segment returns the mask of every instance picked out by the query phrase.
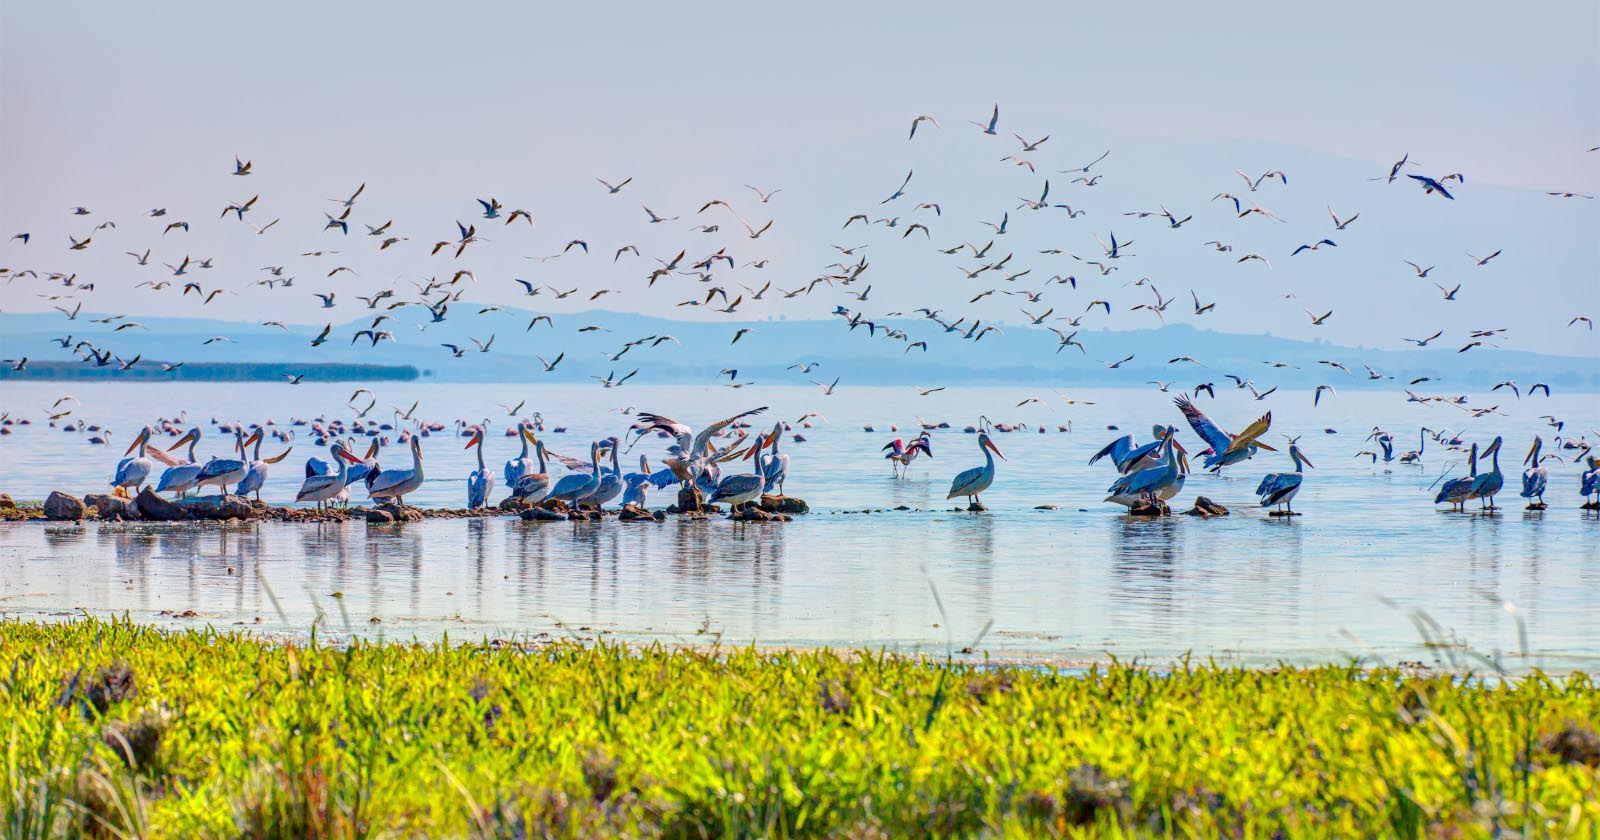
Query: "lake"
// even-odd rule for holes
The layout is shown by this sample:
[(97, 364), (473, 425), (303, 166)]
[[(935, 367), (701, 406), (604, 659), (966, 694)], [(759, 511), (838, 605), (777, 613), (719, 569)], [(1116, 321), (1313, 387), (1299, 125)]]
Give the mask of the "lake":
[[(744, 388), (390, 384), (379, 387), (380, 409), (419, 403), (417, 418), (490, 420), (487, 460), (494, 471), (517, 450), (503, 402), (569, 430), (543, 436), (553, 449), (578, 456), (593, 438), (625, 432), (623, 408), (657, 411), (695, 426), (759, 404), (771, 406), (764, 424), (820, 410), (803, 443), (783, 440), (791, 461), (787, 490), (815, 511), (784, 525), (672, 518), (663, 523), (526, 523), (514, 518), (432, 520), (405, 525), (251, 523), (226, 527), (121, 523), (0, 525), (0, 615), (53, 621), (85, 611), (174, 626), (242, 627), (301, 636), (322, 616), (321, 632), (411, 639), (563, 636), (688, 643), (877, 647), (942, 655), (968, 647), (994, 658), (1077, 664), (1117, 657), (1168, 660), (1186, 652), (1244, 664), (1420, 660), (1506, 652), (1506, 667), (1600, 670), (1600, 518), (1578, 510), (1578, 466), (1552, 461), (1548, 511), (1525, 511), (1518, 496), (1520, 463), (1534, 435), (1555, 432), (1539, 415), (1561, 417), (1574, 438), (1593, 426), (1600, 400), (1590, 394), (1499, 400), (1505, 415), (1474, 419), (1458, 406), (1409, 404), (1400, 392), (1348, 390), (1314, 405), (1310, 392), (1279, 392), (1263, 404), (1231, 386), (1199, 404), (1225, 428), (1237, 431), (1270, 406), (1275, 446), (1292, 433), (1314, 464), (1294, 505), (1304, 517), (1270, 519), (1251, 493), (1263, 473), (1291, 469), (1283, 452), (1189, 479), (1174, 508), (1205, 495), (1233, 509), (1228, 518), (1139, 520), (1102, 501), (1114, 471), (1087, 459), (1119, 433), (1148, 440), (1152, 422), (1174, 423), (1191, 451), (1204, 448), (1165, 395), (1152, 388), (1071, 391), (1072, 406), (1048, 388), (962, 388), (919, 397), (912, 388)], [(55, 489), (100, 492), (139, 424), (184, 411), (207, 432), (201, 457), (227, 448), (210, 421), (274, 421), (287, 431), (292, 417), (351, 416), (348, 385), (70, 383), (78, 417), (113, 428), (113, 447), (44, 425), (45, 410), (69, 388), (62, 383), (7, 383), (0, 409), (36, 422), (0, 439), (0, 492), (34, 500)], [(1431, 485), (1446, 468), (1460, 475), (1465, 456), (1428, 445), (1420, 468), (1354, 457), (1375, 425), (1394, 431), (1399, 452), (1415, 448), (1418, 426), (1452, 429), (1482, 444), (1503, 433), (1506, 487), (1497, 516), (1451, 514), (1433, 506)], [(953, 474), (981, 463), (974, 436), (960, 432), (979, 416), (1048, 429), (995, 436), (1006, 459), (979, 515), (943, 499)], [(462, 507), (472, 455), (449, 429), (424, 441), (427, 482), (408, 503)], [(954, 425), (934, 433), (934, 460), (918, 460), (905, 479), (894, 478), (879, 449), (918, 419)], [(275, 468), (262, 497), (278, 505), (292, 499), (313, 446), (301, 426), (293, 454)], [(1424, 647), (1417, 611), (1441, 627), (1449, 645)], [(623, 462), (630, 469), (641, 451), (657, 461), (666, 442), (648, 437)], [(1531, 655), (1517, 656), (1521, 620)], [(407, 458), (396, 448), (382, 456), (391, 465)]]

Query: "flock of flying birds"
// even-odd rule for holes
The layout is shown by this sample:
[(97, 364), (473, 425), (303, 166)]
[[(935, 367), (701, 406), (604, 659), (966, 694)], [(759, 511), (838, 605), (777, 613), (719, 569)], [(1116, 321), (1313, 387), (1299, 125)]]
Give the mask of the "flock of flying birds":
[[(595, 188), (618, 202), (618, 215), (637, 214), (637, 225), (672, 230), (679, 246), (649, 258), (638, 244), (572, 238), (527, 259), (537, 261), (609, 259), (624, 288), (569, 288), (518, 277), (479, 277), (471, 260), (485, 249), (532, 243), (539, 213), (491, 197), (464, 198), (454, 229), (429, 235), (367, 211), (367, 183), (327, 200), (313, 246), (302, 246), (246, 283), (355, 321), (338, 327), (333, 315), (309, 342), (313, 349), (335, 341), (365, 348), (377, 360), (383, 343), (398, 342), (395, 311), (404, 308), (425, 313), (418, 330), (458, 317), (485, 326), (469, 343), (439, 342), (438, 353), (457, 359), (495, 351), (507, 312), (501, 305), (471, 300), (486, 283), (503, 284), (527, 304), (576, 298), (593, 304), (658, 284), (687, 290), (677, 306), (742, 319), (806, 296), (823, 295), (846, 335), (902, 344), (902, 354), (928, 353), (944, 342), (981, 341), (1022, 313), (1024, 328), (1043, 327), (1056, 336), (1056, 350), (1091, 355), (1080, 335), (1087, 324), (1104, 324), (1117, 310), (1164, 324), (1179, 295), (1164, 294), (1149, 276), (1121, 285), (1144, 288), (1140, 302), (1118, 306), (1110, 294), (1085, 301), (1118, 272), (1137, 273), (1136, 239), (1116, 232), (1112, 222), (1140, 228), (1137, 241), (1171, 234), (1203, 213), (1229, 217), (1238, 225), (1238, 244), (1214, 238), (1196, 247), (1240, 267), (1272, 268), (1272, 258), (1304, 261), (1359, 240), (1361, 212), (1327, 209), (1327, 222), (1306, 229), (1303, 243), (1281, 256), (1248, 247), (1252, 226), (1289, 224), (1271, 208), (1276, 193), (1290, 189), (1291, 174), (1278, 169), (1227, 175), (1234, 181), (1193, 213), (1159, 208), (1122, 211), (1118, 220), (1093, 220), (1073, 196), (1114, 181), (1112, 151), (1061, 170), (1047, 164), (1051, 137), (1004, 128), (998, 104), (983, 119), (967, 121), (1006, 152), (998, 163), (1027, 172), (1039, 186), (981, 221), (984, 237), (946, 234), (953, 225), (937, 195), (921, 193), (915, 168), (907, 171), (867, 210), (842, 213), (841, 233), (871, 232), (873, 243), (832, 245), (833, 262), (788, 289), (782, 279), (765, 279), (774, 258), (764, 252), (764, 238), (774, 230), (782, 190), (749, 185), (739, 197), (709, 197), (666, 215), (645, 200), (633, 211), (634, 178), (595, 179)], [(0, 269), (7, 286), (27, 280), (64, 318), (57, 349), (95, 367), (126, 371), (154, 363), (169, 371), (182, 367), (183, 360), (151, 361), (117, 350), (119, 335), (149, 329), (129, 314), (92, 317), (95, 329), (73, 329), (98, 287), (113, 281), (165, 296), (169, 313), (189, 304), (196, 311), (248, 289), (221, 279), (218, 259), (198, 255), (189, 238), (219, 225), (241, 226), (259, 237), (294, 236), (269, 211), (272, 195), (254, 188), (259, 175), (253, 160), (235, 156), (231, 173), (241, 198), (217, 200), (220, 212), (202, 228), (196, 207), (180, 212), (157, 206), (122, 227), (85, 206), (70, 208), (83, 227), (58, 250), (24, 231), (12, 235), (13, 252), (50, 266)], [(950, 280), (973, 285), (965, 312), (949, 313), (929, 306), (871, 314), (873, 259), (881, 248), (934, 248), (950, 262)], [(1391, 189), (1418, 190), (1431, 201), (1453, 202), (1468, 185), (1464, 173), (1426, 170), (1406, 154), (1369, 179)], [(1024, 255), (1007, 246), (1008, 234), (1037, 215), (1091, 227), (1093, 248), (1048, 248)], [(385, 252), (394, 247), (413, 255), (417, 265), (445, 266), (416, 279), (369, 284), (343, 255), (357, 249)], [(626, 362), (680, 343), (673, 335), (653, 334), (624, 340), (605, 355), (617, 369), (594, 379), (605, 388), (622, 387), (640, 374)], [(131, 275), (112, 281), (71, 270), (73, 254), (106, 247), (126, 249)], [(1483, 328), (1446, 340), (1444, 330), (1403, 339), (1420, 348), (1451, 339), (1459, 354), (1507, 340), (1505, 328)], [(1412, 390), (1434, 379), (1423, 375), (1406, 382), (1407, 400), (1457, 406), (1474, 418), (1497, 412), (1498, 406), (1470, 406), (1466, 395), (1425, 395)], [(1437, 286), (1443, 307), (1456, 300), (1464, 282), (1436, 283), (1436, 265), (1407, 261), (1412, 274)], [(845, 376), (811, 378), (817, 363), (801, 360), (789, 368), (830, 396)], [(1504, 258), (1502, 248), (1467, 254), (1469, 271), (1488, 270)], [(1491, 390), (1549, 397), (1549, 384), (1505, 381)], [(944, 128), (933, 114), (912, 118), (907, 143)], [(1244, 374), (1225, 375), (1263, 402), (1277, 391)], [(1291, 291), (1311, 329), (1336, 318), (1333, 308), (1302, 305)], [(534, 314), (520, 332), (558, 334), (555, 314)], [(544, 374), (558, 370), (569, 350), (543, 348), (536, 356)], [(741, 325), (729, 331), (727, 358), (737, 359), (736, 347), (758, 328)], [(1195, 319), (1213, 313), (1218, 305), (1188, 289)], [(1184, 389), (1186, 401), (1215, 393), (1216, 382), (1202, 382)], [(1593, 318), (1580, 312), (1565, 318), (1565, 328), (1594, 330)], [(748, 387), (732, 364), (721, 372), (727, 387)], [(1329, 358), (1318, 363), (1350, 377), (1359, 376), (1342, 361)], [(1177, 370), (1204, 363), (1186, 354), (1165, 361)], [(1315, 386), (1314, 405), (1338, 393), (1333, 383)], [(1097, 360), (1109, 370), (1122, 369), (1138, 355)], [(1593, 194), (1553, 189), (1552, 199), (1594, 199)], [(1393, 378), (1363, 363), (1366, 380)], [(203, 339), (204, 346), (236, 343), (227, 335)], [(5, 362), (22, 371), (31, 359), (24, 355)], [(1015, 302), (997, 316), (992, 304), (1005, 298)], [(1177, 381), (1151, 380), (1164, 393)], [(268, 319), (261, 324), (289, 331), (284, 322)], [(606, 331), (585, 324), (576, 334)], [(1141, 457), (1161, 459), (1160, 446)], [(918, 388), (922, 397), (944, 388)], [(1294, 367), (1268, 359), (1269, 368)], [(245, 271), (226, 265), (230, 278)]]

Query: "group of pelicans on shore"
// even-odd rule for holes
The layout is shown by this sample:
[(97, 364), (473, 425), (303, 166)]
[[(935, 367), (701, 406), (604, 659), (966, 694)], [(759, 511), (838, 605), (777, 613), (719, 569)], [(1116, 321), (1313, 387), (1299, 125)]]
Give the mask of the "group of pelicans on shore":
[[(727, 503), (734, 512), (775, 492), (782, 495), (790, 457), (779, 450), (786, 424), (778, 420), (769, 431), (750, 434), (748, 418), (766, 411), (765, 406), (722, 419), (700, 430), (658, 414), (641, 411), (627, 433), (591, 442), (587, 460), (560, 455), (546, 447), (542, 417), (519, 421), (506, 434), (518, 437), (521, 449), (500, 471), (511, 500), (522, 506), (553, 504), (600, 509), (621, 497), (621, 506), (644, 509), (648, 491), (677, 485), (698, 490), (705, 503)], [(157, 460), (165, 466), (153, 489), (182, 496), (215, 486), (219, 493), (260, 494), (270, 466), (287, 458), (290, 449), (271, 457), (262, 457), (263, 428), (232, 425), (235, 457), (198, 459), (199, 426), (192, 427), (166, 449), (150, 445), (158, 429), (144, 426), (119, 462), (111, 484), (123, 492), (135, 492), (151, 478)], [(327, 445), (329, 458), (308, 458), (296, 503), (349, 504), (353, 488), (363, 489), (375, 503), (399, 505), (424, 482), (422, 438), (447, 426), (426, 423), (400, 434), (411, 453), (410, 467), (380, 468), (376, 436), (362, 456), (340, 422), (311, 426), (319, 445)], [(1177, 439), (1177, 426), (1156, 424), (1151, 441), (1140, 445), (1132, 434), (1123, 435), (1094, 453), (1089, 464), (1108, 458), (1118, 473), (1105, 500), (1136, 511), (1153, 512), (1178, 494), (1191, 470), (1188, 449)], [(1185, 397), (1174, 402), (1207, 448), (1199, 453), (1204, 467), (1214, 472), (1276, 449), (1260, 440), (1272, 424), (1270, 411), (1235, 435), (1223, 430)], [(1484, 448), (1472, 443), (1468, 456), (1469, 475), (1443, 481), (1434, 501), (1461, 512), (1471, 500), (1481, 500), (1481, 511), (1495, 511), (1494, 498), (1505, 486), (1498, 458), (1503, 439), (1498, 436)], [(995, 483), (997, 458), (1005, 459), (991, 436), (996, 427), (982, 417), (974, 430), (984, 463), (954, 477), (946, 499), (967, 498), (971, 510), (982, 510), (980, 496)], [(1255, 490), (1261, 507), (1273, 508), (1272, 515), (1298, 515), (1291, 506), (1312, 463), (1293, 436), (1287, 450), (1294, 471), (1267, 473)], [(477, 466), (466, 478), (468, 508), (487, 508), (497, 480), (483, 457), (488, 420), (478, 423), (456, 422), (455, 433), (476, 451)], [(1538, 435), (1524, 461), (1521, 496), (1542, 509), (1549, 476), (1544, 461), (1562, 456), (1546, 452)], [(897, 477), (920, 457), (933, 458), (932, 435), (926, 427), (908, 443), (898, 438), (882, 448)], [(659, 470), (641, 453), (636, 471), (623, 472), (621, 455), (650, 433), (671, 440)], [(1586, 448), (1578, 457), (1589, 467), (1580, 477), (1583, 499), (1600, 495), (1600, 460)], [(1386, 461), (1393, 461), (1393, 435), (1376, 428), (1368, 439), (1379, 442)], [(1421, 466), (1426, 429), (1417, 450), (1399, 456), (1401, 464)], [(749, 462), (749, 472), (724, 472), (737, 462)], [(551, 475), (551, 460), (569, 470), (559, 477)], [(181, 461), (168, 454), (186, 447), (188, 455)], [(1482, 459), (1490, 459), (1490, 469), (1478, 471)], [(168, 435), (179, 427), (167, 421)]]

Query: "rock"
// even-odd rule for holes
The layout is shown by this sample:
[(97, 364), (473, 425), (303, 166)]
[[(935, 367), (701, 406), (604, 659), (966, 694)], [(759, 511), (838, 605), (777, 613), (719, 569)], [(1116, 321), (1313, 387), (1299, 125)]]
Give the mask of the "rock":
[(737, 521), (754, 522), (764, 522), (771, 521), (775, 518), (775, 514), (771, 514), (758, 506), (746, 506), (738, 511), (731, 513), (729, 517)]
[(1138, 504), (1131, 507), (1129, 513), (1134, 516), (1153, 517), (1165, 517), (1171, 515), (1171, 511), (1168, 505), (1163, 501), (1158, 500), (1154, 505), (1144, 504)]
[(623, 507), (619, 513), (619, 521), (628, 522), (651, 521), (657, 521), (656, 516), (649, 511), (635, 504), (628, 504)]
[(1291, 510), (1273, 510), (1269, 512), (1269, 517), (1288, 517), (1301, 516), (1301, 512), (1295, 512)]
[(760, 502), (760, 508), (769, 513), (777, 513), (799, 515), (809, 513), (809, 505), (803, 500), (794, 497), (762, 495)]
[(247, 499), (232, 494), (202, 496), (187, 500), (181, 503), (187, 512), (195, 518), (210, 520), (245, 519), (252, 518), (256, 511)]
[(977, 501), (973, 501), (969, 505), (966, 510), (970, 512), (986, 512), (987, 508)]
[(77, 498), (54, 490), (47, 498), (44, 504), (43, 509), (46, 519), (53, 521), (81, 521), (87, 515), (87, 506)]
[(366, 512), (366, 521), (369, 523), (393, 523), (395, 519), (392, 513), (385, 508), (380, 507), (371, 509)]
[(0, 494), (0, 509), (6, 510), (15, 509), (16, 505), (12, 498), (7, 494)]
[(525, 521), (561, 521), (566, 519), (566, 515), (539, 507), (532, 507), (522, 512), (520, 516)]
[(116, 495), (100, 494), (89, 494), (84, 499), (85, 504), (94, 508), (98, 518), (109, 520), (136, 520), (141, 518), (140, 513), (133, 501)]
[(1204, 496), (1200, 496), (1195, 499), (1193, 507), (1184, 514), (1206, 518), (1229, 515), (1229, 510), (1224, 506), (1211, 500)]
[(162, 498), (150, 486), (144, 486), (134, 501), (135, 506), (144, 518), (157, 521), (177, 521), (187, 518), (187, 511), (180, 505), (175, 502)]
[(402, 506), (391, 503), (379, 506), (374, 509), (386, 512), (391, 517), (390, 521), (401, 522), (420, 521), (424, 519), (423, 513), (418, 509), (407, 506)]
[(1591, 511), (1600, 510), (1600, 502), (1587, 502), (1580, 506), (1580, 510)]
[(699, 488), (691, 484), (680, 489), (678, 493), (676, 506), (679, 511), (688, 512), (703, 510), (705, 502), (703, 495)]

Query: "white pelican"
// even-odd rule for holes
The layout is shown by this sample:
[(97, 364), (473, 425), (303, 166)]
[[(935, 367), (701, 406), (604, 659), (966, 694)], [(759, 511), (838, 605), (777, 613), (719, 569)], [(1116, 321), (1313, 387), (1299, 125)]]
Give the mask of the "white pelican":
[(591, 444), (590, 472), (586, 474), (579, 472), (569, 473), (556, 482), (547, 498), (551, 500), (567, 501), (575, 507), (578, 501), (592, 492), (600, 482), (598, 458), (600, 444), (596, 442)]
[(468, 507), (472, 509), (479, 509), (487, 506), (489, 495), (492, 491), (495, 482), (493, 474), (486, 469), (483, 455), (484, 429), (481, 425), (474, 428), (470, 439), (465, 448), (476, 448), (477, 468), (467, 477)]
[(1295, 471), (1291, 473), (1270, 473), (1264, 477), (1255, 491), (1260, 498), (1260, 506), (1265, 507), (1283, 506), (1287, 515), (1293, 515), (1291, 502), (1300, 489), (1303, 478), (1303, 467), (1315, 467), (1300, 451), (1296, 443), (1291, 442), (1289, 454), (1295, 466)]
[(635, 442), (651, 431), (663, 431), (676, 438), (676, 444), (668, 450), (681, 464), (684, 481), (694, 481), (713, 466), (715, 459), (711, 440), (720, 431), (741, 418), (757, 415), (768, 409), (763, 406), (715, 422), (697, 433), (687, 425), (658, 414), (642, 412), (637, 415), (636, 437)]
[(995, 447), (986, 430), (978, 434), (978, 445), (986, 460), (983, 466), (964, 471), (956, 476), (947, 495), (947, 499), (964, 496), (969, 498), (969, 509), (977, 509), (982, 505), (978, 496), (992, 485), (995, 474), (995, 455), (1005, 461), (1005, 456)]
[[(535, 449), (537, 457), (537, 472), (526, 472), (511, 489), (511, 497), (535, 505), (545, 500), (552, 489), (552, 479), (547, 471), (545, 446), (542, 441), (535, 440)], [(530, 431), (524, 429), (520, 432), (527, 439), (533, 439)]]
[(622, 500), (623, 507), (633, 506), (645, 508), (647, 493), (652, 481), (652, 477), (648, 461), (645, 455), (641, 454), (638, 472), (628, 474), (623, 477), (625, 488)]
[[(1591, 504), (1588, 500), (1589, 496), (1600, 494), (1600, 458), (1589, 454), (1586, 458), (1589, 469), (1581, 474), (1580, 490), (1586, 505)], [(1592, 504), (1600, 505), (1600, 498)]]
[(1542, 495), (1548, 484), (1548, 470), (1542, 466), (1542, 460), (1549, 458), (1561, 459), (1556, 454), (1542, 455), (1542, 438), (1536, 435), (1531, 449), (1524, 462), (1527, 467), (1522, 476), (1523, 488), (1520, 495), (1524, 498), (1537, 499), (1537, 504), (1532, 502), (1527, 506), (1531, 509), (1544, 509)]
[[(115, 488), (133, 488), (136, 492), (145, 481), (154, 466), (147, 454), (146, 449), (148, 442), (154, 431), (150, 426), (144, 426), (125, 452), (125, 457), (119, 461), (111, 485)], [(131, 455), (136, 449), (138, 455)]]
[(420, 435), (412, 435), (410, 441), (413, 463), (411, 469), (402, 469), (380, 470), (368, 486), (369, 496), (374, 499), (383, 498), (392, 498), (397, 505), (404, 506), (403, 496), (418, 489), (424, 480)]
[(784, 425), (779, 421), (775, 425), (765, 444), (770, 450), (763, 470), (766, 480), (763, 492), (768, 493), (776, 488), (779, 496), (783, 496), (783, 486), (789, 462), (789, 456), (779, 452), (779, 446)]
[(1157, 500), (1172, 498), (1185, 480), (1186, 464), (1182, 471), (1176, 455), (1178, 446), (1175, 428), (1168, 426), (1160, 441), (1160, 460), (1157, 465), (1135, 471), (1119, 478), (1108, 489), (1108, 501), (1118, 501), (1120, 497), (1129, 497), (1153, 506)]
[[(1169, 434), (1170, 427), (1156, 427), (1154, 431), (1157, 440), (1138, 449), (1149, 449), (1148, 457), (1142, 455), (1136, 460), (1126, 460), (1130, 467), (1123, 477), (1134, 475), (1145, 469), (1159, 469), (1164, 467), (1165, 449), (1164, 444)], [(1157, 489), (1155, 496), (1159, 501), (1168, 501), (1180, 492), (1190, 471), (1186, 448), (1174, 439), (1172, 444), (1178, 467), (1177, 476), (1172, 480), (1161, 484)], [(1122, 505), (1131, 509), (1143, 499), (1142, 494), (1135, 492), (1121, 492), (1110, 495), (1104, 501)]]
[(706, 501), (712, 503), (723, 501), (729, 504), (731, 513), (736, 513), (746, 504), (758, 501), (766, 483), (761, 452), (764, 441), (764, 436), (759, 436), (744, 457), (754, 460), (753, 472), (733, 475), (722, 478)]
[(321, 510), (329, 502), (344, 493), (347, 497), (348, 465), (344, 447), (338, 442), (334, 442), (329, 449), (336, 471), (331, 474), (310, 474), (306, 476), (296, 498), (296, 502), (315, 501)]
[(519, 479), (524, 475), (532, 472), (533, 461), (530, 457), (529, 445), (532, 439), (526, 432), (527, 425), (525, 421), (518, 421), (516, 427), (518, 435), (522, 439), (520, 453), (516, 458), (510, 459), (505, 463), (503, 473), (507, 487), (515, 487)]
[(201, 437), (201, 429), (197, 426), (192, 428), (171, 447), (166, 451), (171, 452), (187, 444), (188, 448), (187, 462), (167, 468), (162, 474), (156, 488), (157, 492), (172, 491), (180, 498), (190, 490), (195, 488), (203, 466), (196, 460), (196, 446)]
[(624, 486), (619, 466), (618, 453), (620, 441), (614, 437), (604, 442), (610, 451), (611, 466), (609, 470), (602, 470), (594, 490), (578, 501), (594, 504), (597, 509), (623, 493)]
[(262, 432), (258, 427), (249, 439), (245, 439), (242, 426), (236, 426), (235, 431), (235, 450), (240, 457), (223, 459), (214, 457), (205, 464), (196, 482), (197, 488), (212, 485), (218, 486), (220, 496), (226, 493), (226, 485), (242, 480), (248, 467), (244, 457), (246, 447), (255, 441)]
[(253, 455), (247, 466), (245, 474), (234, 490), (237, 495), (245, 495), (253, 492), (259, 502), (259, 493), (267, 477), (269, 465), (280, 462), (286, 458), (292, 450), (292, 446), (276, 456), (263, 459), (260, 452), (263, 436), (259, 431), (252, 437), (255, 441)]

